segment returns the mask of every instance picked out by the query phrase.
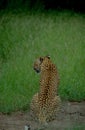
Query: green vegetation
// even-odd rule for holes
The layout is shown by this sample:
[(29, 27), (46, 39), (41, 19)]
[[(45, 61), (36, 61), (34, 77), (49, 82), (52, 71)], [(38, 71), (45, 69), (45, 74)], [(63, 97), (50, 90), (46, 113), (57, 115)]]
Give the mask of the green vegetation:
[(25, 11), (18, 11), (20, 12), (14, 11), (13, 12), (9, 11), (6, 12), (1, 10), (0, 15), (0, 69), (0, 111), (3, 112), (9, 112), (21, 109), (25, 109), (29, 108), (29, 104), (33, 95), (39, 90), (39, 78), (40, 76), (35, 73), (33, 69), (33, 63), (35, 59), (39, 56), (43, 56), (49, 54), (54, 63), (57, 65), (60, 76), (60, 80), (59, 95), (60, 93), (62, 99), (64, 99), (75, 100), (80, 101), (85, 99), (85, 18), (83, 14), (78, 14), (71, 12), (66, 11), (60, 12), (55, 11), (51, 12), (32, 13)]
[(76, 125), (70, 128), (63, 129), (66, 130), (84, 130), (85, 129), (85, 125), (80, 124), (82, 125), (76, 124)]

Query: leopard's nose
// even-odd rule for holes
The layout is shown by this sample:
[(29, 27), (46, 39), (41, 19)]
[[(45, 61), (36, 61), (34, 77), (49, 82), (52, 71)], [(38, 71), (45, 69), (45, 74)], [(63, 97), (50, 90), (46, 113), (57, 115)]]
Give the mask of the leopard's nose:
[(36, 68), (34, 67), (33, 68), (36, 72)]

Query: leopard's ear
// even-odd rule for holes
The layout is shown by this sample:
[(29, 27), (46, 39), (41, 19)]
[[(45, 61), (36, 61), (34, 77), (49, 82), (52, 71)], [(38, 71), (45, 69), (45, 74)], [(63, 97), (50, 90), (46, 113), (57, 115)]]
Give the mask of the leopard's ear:
[(40, 57), (40, 61), (42, 64), (43, 60), (43, 57)]
[(50, 59), (50, 56), (49, 55), (45, 56), (49, 59)]

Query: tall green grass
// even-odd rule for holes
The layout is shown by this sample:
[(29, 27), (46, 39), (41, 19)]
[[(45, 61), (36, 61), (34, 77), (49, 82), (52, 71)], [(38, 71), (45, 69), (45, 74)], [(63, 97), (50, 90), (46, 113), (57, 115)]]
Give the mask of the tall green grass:
[(56, 12), (58, 11), (51, 12), (33, 13), (21, 11), (22, 12), (13, 12), (9, 11), (7, 12), (1, 12), (0, 15), (0, 58), (2, 62), (0, 62), (0, 111), (3, 112), (8, 112), (17, 110), (21, 109), (25, 109), (29, 108), (29, 105), (33, 95), (39, 90), (39, 79), (40, 75), (38, 75), (34, 72), (33, 67), (33, 63), (36, 58), (40, 56), (44, 56), (48, 54), (50, 55), (52, 60), (56, 65), (58, 69), (60, 77), (60, 81), (59, 92), (60, 96), (64, 99), (75, 100), (80, 101), (85, 99), (85, 18), (83, 14), (78, 14), (71, 12), (66, 11), (62, 12)]

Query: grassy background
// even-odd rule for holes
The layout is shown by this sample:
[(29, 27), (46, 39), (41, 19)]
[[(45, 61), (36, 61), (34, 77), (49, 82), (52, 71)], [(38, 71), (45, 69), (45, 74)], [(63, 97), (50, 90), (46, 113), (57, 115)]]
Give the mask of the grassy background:
[(12, 11), (1, 11), (0, 14), (0, 69), (0, 111), (3, 112), (9, 112), (21, 109), (25, 110), (25, 109), (29, 108), (29, 105), (33, 95), (39, 90), (39, 78), (40, 76), (35, 73), (33, 69), (33, 63), (35, 59), (39, 56), (44, 56), (48, 54), (50, 55), (53, 62), (57, 65), (60, 76), (60, 82), (59, 93), (62, 99), (64, 99), (75, 100), (80, 101), (85, 99), (85, 15), (67, 11), (59, 12), (57, 11), (36, 13), (24, 11), (18, 11), (20, 12), (15, 11), (11, 12)]

